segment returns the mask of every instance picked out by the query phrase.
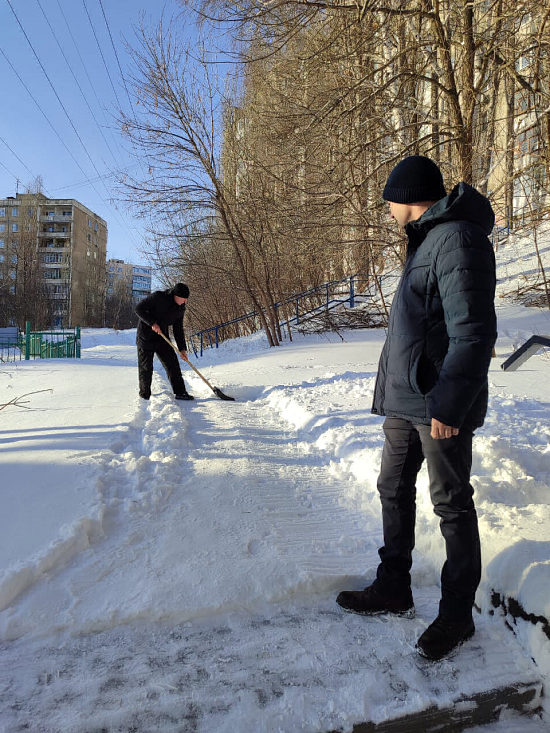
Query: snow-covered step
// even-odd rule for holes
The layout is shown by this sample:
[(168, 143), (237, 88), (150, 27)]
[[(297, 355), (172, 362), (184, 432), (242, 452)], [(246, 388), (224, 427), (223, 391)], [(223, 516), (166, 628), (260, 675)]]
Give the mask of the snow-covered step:
[[(475, 694), (471, 696), (462, 696), (447, 706), (441, 707), (434, 705), (426, 710), (396, 718), (378, 724), (369, 722), (355, 725), (351, 733), (459, 733), (470, 730), (475, 726), (486, 726), (496, 720), (503, 711), (516, 711), (521, 715), (514, 718), (514, 727), (508, 730), (517, 733), (546, 733), (545, 723), (535, 721), (531, 722), (531, 718), (527, 716), (533, 704), (539, 696), (541, 688), (539, 684), (527, 684), (519, 683)], [(492, 732), (484, 728), (484, 733)], [(339, 731), (331, 731), (331, 733), (342, 733)]]

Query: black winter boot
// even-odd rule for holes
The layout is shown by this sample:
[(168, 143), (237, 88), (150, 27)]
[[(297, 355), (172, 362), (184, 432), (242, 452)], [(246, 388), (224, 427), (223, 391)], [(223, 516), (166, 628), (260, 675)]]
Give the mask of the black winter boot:
[(174, 396), (176, 400), (185, 400), (187, 401), (194, 400), (193, 396), (186, 392), (179, 394), (175, 394), (175, 396)]
[(414, 617), (414, 605), (411, 591), (409, 590), (402, 595), (386, 595), (379, 592), (374, 584), (361, 591), (344, 591), (339, 594), (336, 601), (344, 610), (363, 615), (393, 614), (410, 618)]
[(440, 614), (418, 639), (417, 646), (419, 653), (427, 659), (435, 661), (443, 658), (473, 636), (475, 632), (475, 628), (474, 623), (471, 617), (464, 620), (456, 620), (450, 619)]

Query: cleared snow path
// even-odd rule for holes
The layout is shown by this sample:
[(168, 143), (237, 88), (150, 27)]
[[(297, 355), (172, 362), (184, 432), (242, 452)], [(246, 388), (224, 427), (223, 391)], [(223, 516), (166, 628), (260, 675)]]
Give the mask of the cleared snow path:
[(101, 533), (70, 567), (59, 570), (54, 582), (35, 585), (14, 611), (7, 614), (5, 634), (12, 639), (23, 634), (70, 630), (74, 632), (99, 631), (141, 619), (181, 622), (221, 611), (248, 608), (300, 594), (341, 587), (343, 575), (349, 574), (351, 548), (358, 575), (364, 572), (381, 541), (378, 528), (373, 536), (366, 526), (363, 514), (340, 505), (341, 482), (329, 474), (328, 461), (322, 456), (308, 455), (265, 400), (228, 404), (215, 399), (180, 404), (158, 388), (162, 382), (157, 378), (157, 394), (149, 404), (142, 403), (126, 431), (107, 449), (88, 459), (96, 465), (97, 485), (103, 503)]

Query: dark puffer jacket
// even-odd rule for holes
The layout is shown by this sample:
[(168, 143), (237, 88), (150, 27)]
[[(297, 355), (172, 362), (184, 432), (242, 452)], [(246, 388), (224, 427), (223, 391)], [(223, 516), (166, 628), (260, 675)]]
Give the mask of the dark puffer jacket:
[(449, 426), (474, 428), (482, 425), (486, 414), (488, 394), (487, 374), (496, 337), (494, 298), (496, 280), (494, 252), (488, 238), (494, 223), (494, 215), (489, 201), (468, 184), (461, 183), (446, 197), (437, 202), (419, 219), (406, 225), (409, 241), (404, 271), (391, 308), (387, 338), (381, 355), (372, 411), (376, 414), (403, 418), (412, 422), (430, 425), (433, 417)]
[(172, 289), (161, 291), (156, 291), (139, 302), (135, 309), (139, 319), (137, 330), (137, 341), (149, 347), (163, 346), (165, 343), (161, 336), (152, 330), (151, 326), (157, 323), (166, 337), (169, 338), (169, 326), (173, 326), (173, 331), (177, 346), (180, 351), (186, 350), (186, 343), (183, 328), (183, 319), (185, 312), (185, 303), (180, 306), (176, 304)]

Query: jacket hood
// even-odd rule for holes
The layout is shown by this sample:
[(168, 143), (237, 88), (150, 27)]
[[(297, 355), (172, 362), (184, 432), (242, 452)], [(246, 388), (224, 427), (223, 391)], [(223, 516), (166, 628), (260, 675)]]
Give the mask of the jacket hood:
[(492, 231), (495, 220), (495, 216), (489, 200), (474, 188), (465, 182), (460, 182), (448, 195), (437, 202), (420, 217), (417, 221), (409, 223), (406, 228), (417, 230), (427, 228), (431, 229), (438, 224), (453, 221), (469, 221), (481, 227), (488, 237)]

